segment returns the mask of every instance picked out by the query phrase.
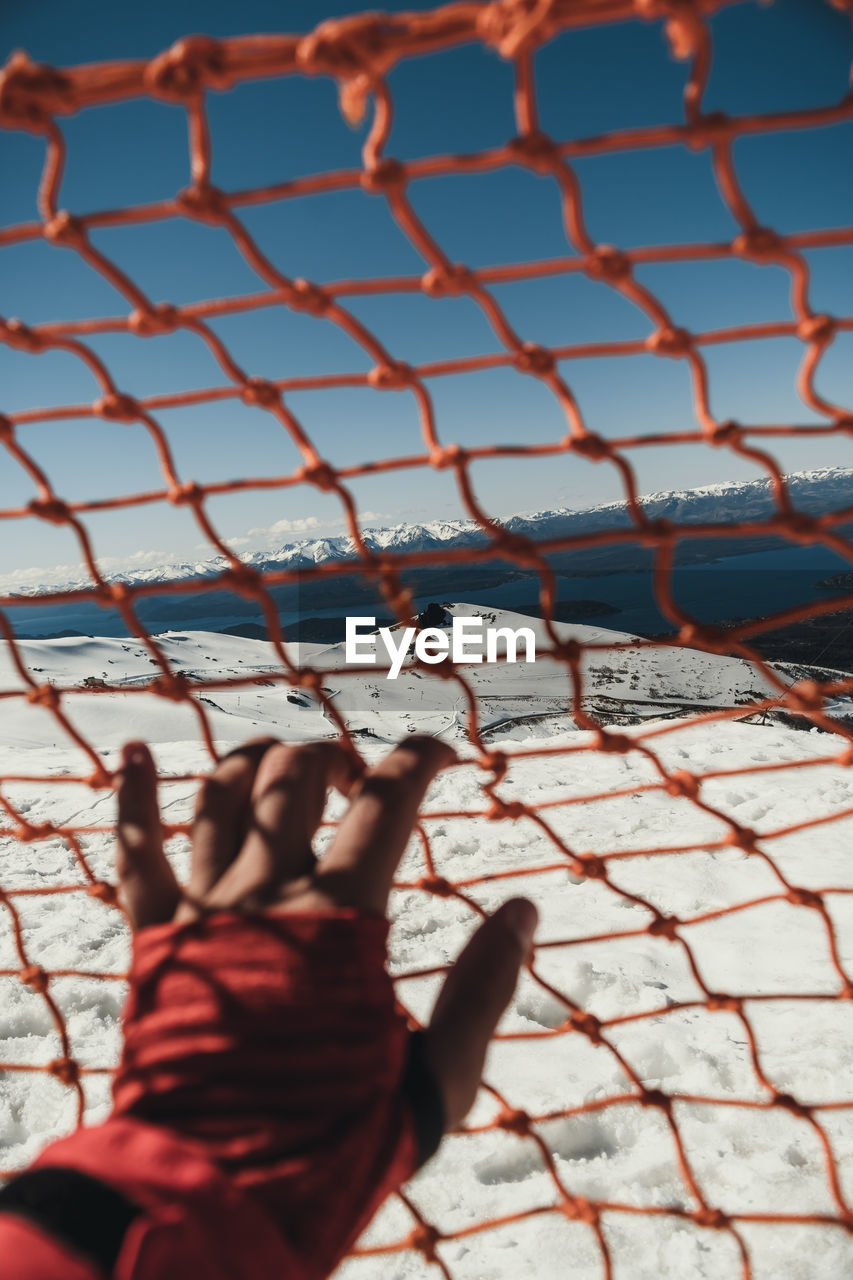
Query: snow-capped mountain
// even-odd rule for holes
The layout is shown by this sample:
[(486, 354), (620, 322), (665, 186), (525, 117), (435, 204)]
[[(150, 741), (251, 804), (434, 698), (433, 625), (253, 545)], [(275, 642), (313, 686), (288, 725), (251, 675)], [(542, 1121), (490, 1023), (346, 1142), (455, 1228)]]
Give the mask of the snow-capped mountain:
[[(774, 496), (768, 479), (719, 483), (686, 490), (656, 492), (640, 499), (649, 519), (663, 518), (682, 523), (726, 524), (747, 519), (764, 520), (774, 513)], [(455, 519), (365, 529), (365, 544), (375, 551), (403, 553), (483, 545), (490, 538), (475, 521)], [(501, 517), (499, 523), (509, 531), (542, 540), (607, 529), (629, 527), (632, 522), (623, 502), (615, 502), (582, 509), (560, 508)], [(853, 507), (853, 469), (835, 467), (788, 474), (786, 481), (795, 508), (813, 514)], [(260, 570), (291, 569), (352, 557), (355, 549), (349, 536), (328, 536), (286, 543), (275, 549), (242, 553), (242, 561)], [(156, 564), (142, 568), (128, 566), (106, 576), (110, 579), (138, 583), (153, 583), (215, 576), (228, 567), (222, 556), (209, 559)], [(25, 597), (39, 596), (50, 590), (71, 590), (91, 584), (81, 565), (79, 574), (69, 570), (36, 584), (17, 586), (13, 578), (0, 578), (0, 589)]]

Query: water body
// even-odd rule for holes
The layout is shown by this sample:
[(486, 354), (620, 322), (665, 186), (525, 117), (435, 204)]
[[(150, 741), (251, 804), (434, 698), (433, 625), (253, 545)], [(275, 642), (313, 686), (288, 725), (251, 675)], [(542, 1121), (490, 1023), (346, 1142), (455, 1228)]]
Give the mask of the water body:
[[(677, 604), (700, 622), (711, 623), (766, 616), (794, 606), (828, 598), (829, 593), (818, 586), (820, 580), (851, 565), (822, 546), (784, 548), (727, 557), (712, 563), (676, 567), (671, 574)], [(558, 601), (593, 600), (610, 606), (618, 611), (577, 617), (577, 621), (644, 635), (658, 634), (672, 629), (672, 623), (660, 611), (655, 600), (652, 575), (648, 571), (576, 577), (557, 576)], [(18, 634), (47, 634), (64, 631), (113, 636), (128, 634), (121, 616), (89, 602), (66, 605), (28, 603), (6, 611)], [(172, 596), (144, 602), (143, 618), (148, 631), (185, 629), (218, 631), (241, 622), (259, 620), (257, 611), (239, 596), (233, 596), (233, 608), (204, 611), (203, 596), (187, 597), (193, 612), (182, 613), (180, 598)], [(510, 609), (532, 604), (537, 598), (536, 578), (524, 577), (476, 590), (468, 583), (457, 593), (450, 573), (445, 581), (432, 583), (428, 594), (415, 596), (419, 609), (434, 599), (451, 601), (457, 599), (486, 606)], [(304, 617), (329, 617), (388, 612), (381, 604), (336, 602), (330, 584), (325, 601), (301, 608), (294, 594), (278, 611), (284, 627)]]
[[(817, 584), (829, 575), (851, 566), (822, 546), (788, 548), (734, 556), (709, 564), (676, 567), (672, 572), (673, 596), (679, 606), (703, 624), (766, 616), (799, 605), (829, 598), (830, 593)], [(618, 613), (580, 619), (607, 628), (649, 635), (672, 630), (673, 624), (659, 610), (654, 593), (652, 576), (646, 572), (557, 579), (559, 601), (591, 598), (618, 609)], [(514, 582), (479, 593), (466, 593), (466, 602), (510, 608), (532, 600), (529, 582)]]

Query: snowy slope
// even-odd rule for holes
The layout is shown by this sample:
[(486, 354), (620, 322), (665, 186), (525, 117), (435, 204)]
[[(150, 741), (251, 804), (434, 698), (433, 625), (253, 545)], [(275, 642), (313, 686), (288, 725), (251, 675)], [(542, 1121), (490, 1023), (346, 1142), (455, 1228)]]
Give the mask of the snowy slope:
[[(779, 692), (746, 661), (674, 647), (653, 647), (628, 634), (595, 627), (557, 623), (554, 628), (561, 639), (614, 647), (583, 654), (585, 708), (607, 719), (618, 712), (650, 718), (668, 711), (740, 706)], [(70, 637), (61, 639), (21, 642), (20, 649), (35, 679), (66, 689), (80, 688), (86, 680), (97, 680), (117, 692), (67, 693), (63, 704), (84, 734), (104, 747), (116, 748), (132, 734), (159, 742), (189, 741), (197, 735), (197, 720), (191, 710), (148, 694), (123, 692), (143, 685), (159, 674), (155, 663), (137, 640)], [(215, 738), (225, 741), (266, 732), (304, 741), (334, 732), (317, 699), (309, 692), (263, 682), (281, 669), (271, 645), (266, 642), (221, 634), (189, 631), (165, 633), (157, 641), (171, 665), (191, 679), (209, 681), (252, 674), (253, 682), (237, 690), (202, 691)], [(407, 732), (426, 732), (462, 739), (466, 703), (457, 682), (436, 679), (409, 661), (396, 680), (387, 679), (388, 654), (379, 642), (375, 675), (347, 674), (344, 645), (293, 644), (288, 650), (294, 663), (308, 663), (324, 673), (324, 683), (352, 729), (390, 743)], [(543, 731), (574, 726), (566, 717), (570, 685), (565, 665), (541, 655), (535, 662), (465, 664), (463, 671), (478, 699), (482, 726), (502, 735), (529, 736), (534, 717), (543, 720)], [(48, 711), (11, 699), (5, 703), (1, 743), (16, 748), (42, 742), (66, 751)], [(450, 616), (483, 618), (484, 627), (533, 630), (539, 653), (550, 644), (543, 621), (509, 611), (458, 604), (447, 607)], [(0, 645), (0, 690), (22, 687), (4, 644)], [(473, 643), (470, 650), (483, 652), (484, 644)], [(792, 678), (779, 669), (786, 684)]]
[[(536, 964), (541, 976), (599, 1018), (656, 1010), (656, 1017), (613, 1028), (613, 1039), (649, 1088), (714, 1096), (722, 1102), (762, 1098), (741, 1022), (731, 1013), (668, 1009), (700, 995), (680, 947), (641, 931), (649, 915), (593, 880), (579, 882), (561, 869), (535, 875), (535, 866), (556, 862), (554, 847), (535, 824), (464, 817), (428, 821), (437, 872), (451, 879), (476, 879), (468, 894), (489, 911), (514, 892), (529, 893), (541, 909), (540, 941), (620, 935), (609, 940), (543, 949)], [(731, 848), (701, 849), (725, 838), (726, 823), (683, 799), (640, 787), (657, 779), (652, 765), (638, 752), (617, 756), (577, 752), (515, 760), (501, 787), (502, 796), (538, 803), (597, 793), (605, 799), (546, 809), (555, 832), (579, 852), (597, 853), (685, 845), (700, 851), (618, 860), (610, 864), (615, 883), (683, 920), (780, 890), (767, 863)], [(840, 745), (828, 735), (741, 723), (678, 727), (654, 743), (667, 768), (719, 775), (703, 783), (702, 797), (727, 817), (762, 834), (853, 806), (853, 773), (830, 759)], [(727, 1212), (838, 1213), (827, 1188), (823, 1152), (809, 1124), (786, 1112), (679, 1103), (676, 1110), (690, 1160), (710, 1202)], [(113, 762), (121, 742), (139, 734), (151, 741), (162, 773), (179, 776), (208, 766), (190, 711), (129, 690), (155, 671), (142, 647), (132, 641), (69, 639), (22, 645), (36, 678), (69, 689), (91, 676), (116, 687), (97, 696), (67, 694), (67, 710)], [(631, 1205), (692, 1205), (667, 1131), (654, 1111), (620, 1103), (591, 1114), (539, 1122), (538, 1126), (571, 1193)], [(838, 992), (818, 913), (779, 900), (683, 928), (708, 986), (746, 996)], [(612, 1055), (577, 1036), (547, 1034), (565, 1021), (565, 1006), (526, 977), (502, 1027), (538, 1039), (499, 1042), (490, 1055), (486, 1077), (516, 1106), (536, 1117), (623, 1093), (627, 1084)], [(493, 1131), (452, 1138), (409, 1190), (428, 1219), (447, 1232), (465, 1231), (489, 1218), (553, 1204), (554, 1187), (529, 1140)], [(853, 1008), (848, 1000), (747, 1000), (764, 1069), (779, 1088), (809, 1103), (853, 1102)], [(680, 650), (629, 648), (586, 656), (591, 696), (642, 704), (653, 717), (668, 703), (733, 706), (765, 687), (743, 662)], [(556, 1214), (540, 1214), (520, 1223), (440, 1243), (439, 1250), (457, 1280), (598, 1280), (604, 1273), (591, 1229)], [(340, 647), (305, 646), (292, 655), (324, 669), (324, 682), (353, 723), (390, 741), (411, 726), (446, 733), (464, 748), (453, 684), (413, 672), (394, 682), (343, 676)], [(741, 1265), (730, 1236), (674, 1218), (604, 1214), (617, 1280), (735, 1280)], [(120, 916), (84, 893), (16, 896), (30, 959), (47, 967), (118, 973), (127, 962), (127, 940)], [(512, 749), (547, 731), (549, 746), (579, 747), (589, 740), (564, 717), (525, 724), (524, 713), (565, 702), (566, 674), (546, 663), (469, 669), (485, 721), (513, 708)], [(838, 1228), (743, 1225), (756, 1280), (839, 1280), (853, 1269), (853, 1239)], [(462, 902), (404, 889), (394, 895), (391, 958), (395, 972), (445, 965), (456, 955), (477, 921)], [(332, 732), (310, 697), (253, 683), (237, 693), (210, 692), (212, 724), (223, 750), (258, 732), (300, 741)], [(0, 1073), (0, 1167), (22, 1163), (73, 1122), (72, 1096), (49, 1075)], [(50, 990), (66, 1016), (75, 1051), (86, 1065), (107, 1066), (116, 1059), (122, 983), (56, 977)], [(807, 888), (853, 888), (852, 818), (763, 842), (791, 882)], [(82, 764), (43, 711), (5, 698), (0, 729), (0, 774), (62, 774)], [(160, 637), (169, 660), (192, 677), (247, 673), (262, 681), (276, 665), (269, 645), (236, 637), (183, 632)], [(58, 1054), (56, 1034), (41, 999), (13, 977), (0, 977), (0, 1059), (45, 1064)], [(53, 786), (7, 783), (2, 791), (35, 824), (46, 821), (96, 827), (110, 823), (115, 809), (108, 793), (68, 784)], [(0, 885), (36, 890), (82, 880), (72, 854), (58, 839), (25, 846), (0, 836)], [(440, 776), (427, 799), (426, 811), (483, 810), (480, 775), (461, 766)], [(344, 1280), (428, 1280), (433, 1270), (411, 1251), (343, 1264)], [(822, 1111), (847, 1197), (853, 1197), (853, 1108)], [(827, 895), (843, 963), (853, 969), (852, 893)], [(162, 786), (167, 820), (181, 822), (192, 814), (193, 786), (179, 781)], [(373, 1242), (407, 1236), (412, 1220), (395, 1202), (369, 1230)], [(95, 874), (112, 877), (111, 837), (98, 830), (82, 839)], [(431, 978), (400, 983), (400, 995), (416, 1014), (425, 1015), (437, 987)], [(595, 628), (562, 625), (559, 634), (592, 643), (626, 643), (633, 638)], [(108, 1110), (107, 1077), (84, 1076), (92, 1121)], [(0, 924), (0, 969), (19, 967), (9, 926)], [(401, 868), (401, 880), (413, 882), (425, 869), (415, 841)], [(19, 684), (1, 646), (0, 691)], [(494, 1103), (483, 1094), (471, 1119), (475, 1125), (494, 1115)], [(751, 773), (769, 763), (801, 760), (811, 768)], [(496, 625), (542, 625), (521, 615), (498, 614)], [(361, 744), (369, 760), (381, 757), (386, 746), (366, 736)], [(172, 852), (184, 874), (186, 849), (176, 840)], [(491, 878), (497, 871), (524, 870), (510, 881)]]
[[(767, 519), (776, 508), (768, 479), (718, 483), (683, 491), (662, 491), (640, 498), (649, 519), (663, 518), (682, 523), (710, 523), (725, 524), (748, 519)], [(457, 519), (365, 529), (365, 542), (372, 550), (402, 553), (483, 545), (489, 538), (475, 521)], [(510, 531), (541, 540), (613, 528), (628, 528), (632, 522), (622, 502), (577, 509), (563, 508), (502, 517), (499, 522)], [(795, 508), (814, 513), (853, 507), (853, 469), (834, 467), (788, 474), (786, 480)], [(299, 540), (271, 550), (247, 552), (241, 558), (259, 570), (293, 569), (351, 557), (354, 545), (347, 535)], [(138, 585), (216, 576), (229, 566), (220, 556), (212, 559), (177, 562), (140, 568), (129, 565), (122, 571), (104, 575), (110, 580), (121, 579)], [(41, 582), (21, 587), (19, 576), (0, 577), (0, 588), (27, 597), (58, 589), (73, 590), (91, 586), (90, 578), (81, 565), (79, 573), (71, 573), (66, 566), (56, 573), (45, 573)]]

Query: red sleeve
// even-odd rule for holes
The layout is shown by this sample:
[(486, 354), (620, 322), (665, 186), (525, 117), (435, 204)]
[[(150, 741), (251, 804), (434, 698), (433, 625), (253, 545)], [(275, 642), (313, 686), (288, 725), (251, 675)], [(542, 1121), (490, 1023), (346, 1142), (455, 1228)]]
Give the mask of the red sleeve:
[(0, 1218), (0, 1280), (55, 1280), (58, 1276), (65, 1280), (102, 1280), (99, 1272), (31, 1224), (10, 1214), (2, 1214)]
[(221, 911), (191, 924), (157, 926), (140, 931), (135, 940), (123, 1057), (114, 1084), (115, 1115), (103, 1126), (83, 1131), (48, 1148), (36, 1164), (67, 1164), (109, 1182), (144, 1209), (128, 1230), (114, 1274), (115, 1280), (182, 1280), (191, 1275), (237, 1280), (268, 1274), (287, 1280), (324, 1280), (390, 1192), (414, 1172), (417, 1142), (402, 1086), (408, 1034), (385, 969), (386, 920), (347, 909), (323, 915), (248, 916)]
[[(284, 1280), (307, 1280), (307, 1275), (275, 1226), (210, 1160), (202, 1148), (162, 1128), (132, 1119), (114, 1117), (101, 1126), (83, 1129), (53, 1144), (36, 1160), (33, 1167), (69, 1167), (107, 1182), (140, 1206), (141, 1212), (127, 1230), (113, 1273), (113, 1280), (183, 1280), (202, 1275), (207, 1280), (257, 1280), (258, 1275), (273, 1275)], [(20, 1225), (26, 1229), (29, 1271), (19, 1272), (13, 1260), (7, 1277), (16, 1280), (77, 1280), (77, 1272), (64, 1269), (69, 1255), (80, 1270), (80, 1280), (102, 1279), (102, 1274), (44, 1233), (7, 1214), (0, 1216), (0, 1241), (6, 1242), (9, 1231), (20, 1238)], [(0, 1263), (0, 1278), (7, 1276)]]

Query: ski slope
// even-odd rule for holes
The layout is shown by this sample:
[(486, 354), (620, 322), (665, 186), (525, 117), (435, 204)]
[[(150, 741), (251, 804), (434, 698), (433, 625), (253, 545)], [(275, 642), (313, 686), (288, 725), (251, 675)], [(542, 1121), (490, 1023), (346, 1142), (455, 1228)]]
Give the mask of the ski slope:
[[(679, 946), (641, 932), (649, 914), (596, 881), (534, 868), (560, 859), (534, 822), (438, 817), (427, 822), (439, 875), (476, 881), (468, 894), (489, 911), (512, 893), (529, 893), (541, 909), (540, 941), (598, 937), (604, 940), (544, 948), (536, 961), (540, 976), (601, 1019), (659, 1010), (655, 1017), (614, 1027), (612, 1037), (649, 1088), (732, 1100), (763, 1099), (742, 1025), (731, 1012), (668, 1008), (702, 997)], [(831, 1140), (844, 1194), (853, 1202), (853, 1003), (831, 999), (839, 985), (816, 912), (778, 900), (684, 928), (705, 981), (713, 990), (781, 998), (746, 1002), (764, 1070), (780, 1089), (812, 1104), (850, 1103), (818, 1114)], [(768, 864), (731, 847), (703, 850), (725, 838), (725, 821), (661, 790), (643, 790), (657, 775), (639, 751), (624, 756), (575, 751), (513, 761), (500, 795), (536, 804), (598, 793), (606, 798), (547, 809), (555, 833), (581, 853), (686, 845), (698, 851), (613, 861), (615, 883), (683, 920), (779, 891)], [(853, 774), (836, 761), (840, 740), (775, 724), (675, 722), (654, 744), (667, 769), (714, 775), (701, 792), (714, 809), (765, 837), (781, 828), (853, 807)], [(808, 1122), (782, 1111), (675, 1104), (686, 1149), (709, 1202), (728, 1213), (836, 1213), (818, 1140)], [(35, 678), (72, 690), (91, 678), (109, 685), (96, 695), (67, 693), (63, 706), (113, 765), (122, 741), (139, 736), (151, 742), (162, 774), (178, 776), (208, 767), (190, 710), (137, 691), (155, 673), (145, 650), (133, 640), (69, 638), (21, 645)], [(637, 1206), (691, 1206), (670, 1136), (657, 1113), (625, 1103), (537, 1124), (563, 1180), (574, 1194)], [(566, 1006), (525, 976), (501, 1029), (539, 1038), (501, 1041), (491, 1051), (486, 1077), (515, 1106), (537, 1117), (621, 1094), (629, 1087), (613, 1056), (577, 1035), (547, 1035), (565, 1021)], [(412, 1200), (445, 1233), (465, 1231), (491, 1218), (554, 1204), (554, 1186), (532, 1142), (501, 1130), (453, 1137), (410, 1188)], [(771, 691), (745, 662), (682, 650), (620, 647), (584, 659), (589, 696), (629, 704), (651, 722), (619, 731), (639, 735), (672, 707), (740, 706)], [(319, 668), (370, 760), (409, 730), (442, 733), (466, 754), (458, 688), (420, 672), (403, 673), (397, 682), (344, 675), (341, 646), (301, 645), (291, 654)], [(456, 1280), (597, 1279), (604, 1274), (592, 1230), (557, 1213), (539, 1213), (519, 1223), (444, 1241), (437, 1248)], [(734, 1280), (741, 1266), (731, 1237), (679, 1218), (611, 1212), (602, 1217), (617, 1280)], [(565, 715), (566, 671), (546, 661), (468, 669), (485, 725), (503, 718), (493, 737), (507, 752), (526, 746), (580, 746), (590, 740)], [(117, 975), (127, 963), (128, 940), (120, 916), (83, 892), (15, 897), (30, 958), (47, 969), (72, 968)], [(309, 694), (261, 683), (204, 694), (220, 750), (266, 732), (297, 742), (333, 733)], [(836, 1227), (759, 1225), (742, 1225), (756, 1280), (836, 1280), (853, 1268), (853, 1237)], [(477, 922), (465, 903), (406, 888), (393, 895), (391, 958), (396, 973), (450, 963)], [(47, 1074), (0, 1074), (0, 1167), (19, 1166), (74, 1122), (72, 1094)], [(50, 984), (83, 1065), (106, 1068), (116, 1059), (123, 983), (58, 977)], [(0, 773), (58, 775), (89, 767), (44, 710), (5, 698), (0, 736)], [(790, 881), (807, 889), (853, 889), (852, 818), (770, 840), (765, 845)], [(256, 640), (182, 631), (157, 638), (172, 663), (193, 679), (247, 673), (261, 682), (278, 668), (271, 647)], [(43, 1065), (58, 1055), (57, 1036), (41, 998), (13, 977), (0, 977), (0, 1058)], [(3, 793), (33, 823), (106, 826), (115, 814), (111, 795), (73, 784), (48, 785), (4, 784)], [(9, 890), (81, 884), (73, 854), (58, 838), (25, 846), (0, 836), (0, 885)], [(426, 802), (427, 812), (483, 810), (477, 768), (463, 764), (438, 777)], [(344, 1280), (418, 1280), (438, 1273), (412, 1251), (344, 1263)], [(827, 894), (843, 964), (853, 970), (853, 894)], [(407, 1211), (395, 1201), (370, 1226), (366, 1242), (398, 1240), (413, 1227)], [(165, 817), (176, 824), (191, 816), (193, 785), (177, 780), (161, 788)], [(427, 1014), (438, 979), (402, 980), (398, 992), (416, 1015)], [(94, 873), (112, 878), (111, 839), (100, 831), (83, 838)], [(630, 645), (632, 636), (564, 624), (557, 631), (585, 642)], [(85, 1076), (90, 1121), (108, 1111), (108, 1077)], [(400, 881), (413, 883), (425, 870), (415, 841), (401, 867)], [(0, 969), (19, 966), (9, 926), (0, 924)], [(0, 690), (20, 686), (4, 644), (0, 653)], [(476, 1126), (494, 1115), (494, 1102), (483, 1093), (470, 1120)], [(493, 625), (531, 625), (541, 638), (541, 622), (501, 612)], [(768, 763), (796, 761), (809, 768), (752, 773)], [(181, 839), (172, 842), (176, 865), (184, 872), (187, 851)], [(485, 878), (506, 869), (523, 872), (509, 881)]]

